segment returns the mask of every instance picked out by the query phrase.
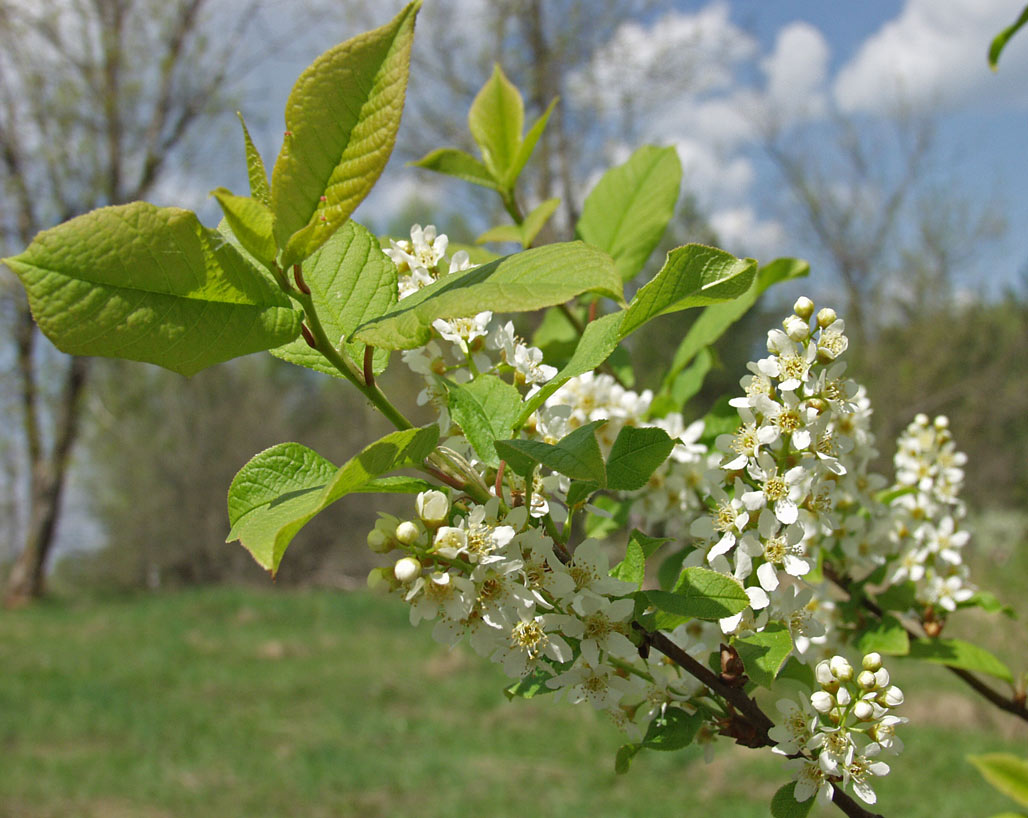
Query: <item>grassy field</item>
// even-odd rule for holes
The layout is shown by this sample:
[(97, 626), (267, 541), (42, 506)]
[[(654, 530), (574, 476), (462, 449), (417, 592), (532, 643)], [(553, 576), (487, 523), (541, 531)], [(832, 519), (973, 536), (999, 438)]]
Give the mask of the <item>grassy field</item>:
[[(547, 699), (507, 703), (500, 671), (467, 651), (438, 648), (425, 629), (410, 629), (399, 601), (364, 593), (216, 589), (164, 595), (102, 600), (53, 601), (27, 610), (0, 614), (0, 818), (210, 816), (260, 818), (264, 816), (591, 816), (765, 816), (769, 797), (785, 780), (779, 759), (724, 743), (709, 766), (696, 752), (642, 754), (627, 777), (613, 775), (613, 754), (622, 740), (616, 730), (586, 706), (572, 707)], [(984, 785), (962, 756), (969, 752), (1004, 750), (1026, 753), (1026, 725), (980, 706), (940, 673), (897, 662), (895, 677), (907, 691), (907, 751), (894, 762), (895, 773), (879, 786), (881, 810), (890, 817), (987, 816), (1011, 806)]]

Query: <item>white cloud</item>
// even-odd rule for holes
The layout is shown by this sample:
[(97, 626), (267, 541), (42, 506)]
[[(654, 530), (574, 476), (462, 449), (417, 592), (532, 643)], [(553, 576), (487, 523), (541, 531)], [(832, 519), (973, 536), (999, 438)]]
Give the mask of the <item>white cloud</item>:
[(1022, 105), (1028, 103), (1028, 96), (1021, 81), (1028, 64), (1028, 50), (1014, 39), (1004, 55), (999, 76), (995, 76), (986, 68), (986, 48), (998, 31), (1013, 22), (1023, 5), (1021, 0), (907, 0), (902, 12), (865, 42), (853, 59), (841, 69), (834, 85), (835, 99), (842, 110), (850, 112), (860, 111), (879, 112), (903, 104), (955, 104), (971, 100), (985, 92), (988, 99)]
[(708, 143), (687, 139), (676, 141), (675, 146), (683, 167), (683, 189), (696, 196), (702, 203), (721, 202), (736, 200), (746, 195), (752, 185), (755, 173), (751, 162), (748, 158), (738, 155), (728, 155)]
[(774, 51), (760, 63), (767, 79), (767, 102), (781, 114), (782, 108), (787, 115), (808, 116), (820, 114), (825, 108), (824, 89), (827, 77), (830, 49), (824, 37), (818, 29), (805, 22), (794, 22), (781, 29), (777, 34)]
[(717, 234), (721, 246), (733, 253), (753, 256), (760, 259), (768, 260), (780, 255), (785, 241), (785, 231), (782, 225), (777, 221), (761, 219), (753, 208), (747, 205), (715, 211), (710, 218), (710, 222)]

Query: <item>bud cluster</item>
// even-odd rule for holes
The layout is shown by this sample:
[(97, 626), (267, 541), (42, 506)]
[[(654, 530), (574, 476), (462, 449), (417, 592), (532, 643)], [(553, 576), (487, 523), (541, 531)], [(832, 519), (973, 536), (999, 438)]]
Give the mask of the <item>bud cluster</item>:
[(852, 788), (855, 795), (868, 804), (875, 804), (876, 796), (870, 782), (872, 776), (882, 776), (889, 772), (889, 765), (876, 758), (883, 752), (898, 754), (902, 749), (902, 743), (894, 734), (895, 726), (908, 720), (891, 713), (904, 699), (902, 691), (890, 682), (890, 677), (879, 653), (869, 653), (863, 657), (861, 670), (857, 670), (841, 654), (820, 662), (815, 666), (815, 679), (819, 688), (798, 705), (790, 700), (779, 701), (778, 708), (786, 719), (770, 731), (771, 738), (777, 742), (776, 751), (789, 756), (795, 771), (797, 783), (795, 793), (797, 800), (804, 801), (817, 793), (820, 800), (830, 801), (836, 785)]

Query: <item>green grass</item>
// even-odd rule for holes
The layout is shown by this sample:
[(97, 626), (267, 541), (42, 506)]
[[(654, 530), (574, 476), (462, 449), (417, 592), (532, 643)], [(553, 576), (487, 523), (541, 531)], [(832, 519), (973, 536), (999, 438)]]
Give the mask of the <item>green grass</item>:
[[(400, 601), (362, 593), (216, 589), (136, 598), (57, 601), (0, 616), (0, 818), (210, 816), (229, 818), (361, 816), (589, 816), (766, 816), (769, 797), (787, 778), (776, 756), (723, 744), (709, 766), (696, 751), (641, 754), (627, 776), (613, 775), (613, 755), (623, 738), (588, 706), (572, 707), (546, 698), (508, 703), (500, 691), (506, 682), (498, 669), (465, 650), (445, 650), (432, 643), (428, 628), (411, 629)], [(991, 815), (1013, 805), (984, 785), (963, 755), (992, 750), (1026, 753), (1026, 725), (976, 703), (938, 669), (897, 662), (894, 676), (907, 692), (906, 753), (891, 761), (895, 772), (879, 785), (880, 810), (891, 817)], [(1000, 625), (1023, 642), (1019, 622)], [(812, 815), (842, 815), (834, 809)]]

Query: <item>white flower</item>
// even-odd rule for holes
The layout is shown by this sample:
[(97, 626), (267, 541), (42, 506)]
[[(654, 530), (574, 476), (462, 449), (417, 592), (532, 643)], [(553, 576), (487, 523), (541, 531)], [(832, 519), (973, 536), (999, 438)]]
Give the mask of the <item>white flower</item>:
[(748, 511), (758, 511), (766, 505), (771, 505), (778, 520), (786, 526), (795, 523), (798, 517), (798, 503), (802, 501), (806, 494), (805, 484), (808, 476), (807, 470), (803, 466), (797, 465), (780, 475), (778, 465), (774, 458), (766, 452), (760, 452), (755, 463), (751, 461), (747, 470), (751, 477), (760, 484), (760, 490), (743, 493), (742, 500)]
[(591, 644), (595, 649), (622, 659), (631, 660), (637, 656), (637, 650), (625, 634), (626, 624), (634, 609), (634, 600), (624, 599), (612, 602), (604, 597), (589, 595), (576, 598), (572, 606), (580, 618), (566, 615), (551, 615), (551, 620), (556, 623), (563, 633), (575, 639), (581, 640), (582, 650), (587, 650), (586, 644)]
[(587, 539), (577, 547), (570, 562), (564, 567), (553, 555), (551, 565), (555, 571), (564, 570), (571, 577), (575, 584), (574, 593), (590, 592), (600, 596), (615, 596), (629, 593), (636, 589), (635, 585), (609, 576), (609, 560), (601, 542), (595, 539)]
[(449, 512), (449, 500), (446, 494), (437, 490), (418, 493), (415, 502), (416, 513), (427, 525), (434, 526), (442, 525), (448, 520)]

